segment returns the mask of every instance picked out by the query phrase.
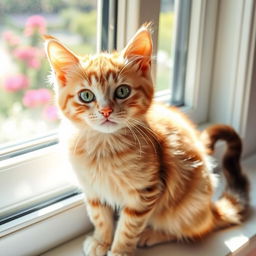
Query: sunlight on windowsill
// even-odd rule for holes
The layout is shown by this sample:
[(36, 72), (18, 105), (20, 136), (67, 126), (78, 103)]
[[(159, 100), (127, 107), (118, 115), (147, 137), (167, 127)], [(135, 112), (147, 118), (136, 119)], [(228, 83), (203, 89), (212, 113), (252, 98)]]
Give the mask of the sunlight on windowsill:
[(249, 240), (250, 239), (246, 236), (242, 234), (241, 235), (235, 236), (229, 239), (224, 242), (231, 252), (234, 252), (242, 246), (244, 246)]

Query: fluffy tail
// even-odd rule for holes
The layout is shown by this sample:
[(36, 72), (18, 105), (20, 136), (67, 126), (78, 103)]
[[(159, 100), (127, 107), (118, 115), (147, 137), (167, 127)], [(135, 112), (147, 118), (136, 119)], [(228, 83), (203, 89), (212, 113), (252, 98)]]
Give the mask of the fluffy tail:
[(224, 173), (227, 183), (226, 187), (222, 195), (213, 205), (213, 213), (216, 219), (216, 223), (219, 228), (234, 224), (239, 224), (247, 217), (249, 209), (249, 182), (246, 176), (242, 171), (240, 161), (242, 150), (242, 144), (241, 140), (239, 136), (234, 129), (229, 126), (225, 125), (215, 125), (209, 127), (202, 133), (202, 137), (208, 150), (209, 154), (213, 154), (215, 143), (219, 140), (224, 140), (227, 144), (227, 148), (222, 160), (223, 169)]

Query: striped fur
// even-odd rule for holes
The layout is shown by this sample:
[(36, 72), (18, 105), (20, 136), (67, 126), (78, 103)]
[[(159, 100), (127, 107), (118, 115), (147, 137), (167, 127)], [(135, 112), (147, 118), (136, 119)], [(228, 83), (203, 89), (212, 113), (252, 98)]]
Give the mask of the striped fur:
[[(248, 182), (240, 167), (241, 143), (240, 138), (231, 127), (220, 125), (211, 127), (200, 134), (189, 120), (178, 109), (155, 103), (153, 99), (154, 88), (150, 72), (152, 48), (151, 36), (147, 26), (143, 26), (136, 34), (122, 52), (103, 53), (93, 56), (78, 57), (53, 37), (47, 37), (47, 54), (52, 67), (58, 106), (64, 118), (65, 128), (62, 140), (67, 142), (69, 157), (82, 188), (85, 192), (89, 216), (95, 227), (94, 234), (86, 239), (83, 249), (86, 255), (94, 256), (113, 255), (132, 255), (136, 246), (148, 246), (168, 241), (199, 239), (217, 229), (240, 223), (246, 216), (249, 207)], [(223, 159), (223, 169), (228, 182), (222, 197), (216, 202), (212, 202), (216, 178), (212, 171), (214, 166), (210, 156), (217, 140), (227, 141), (228, 147)], [(122, 84), (128, 85), (132, 92), (124, 99), (117, 99), (115, 90)], [(83, 103), (79, 95), (84, 89), (92, 91), (95, 97), (90, 103)], [(110, 109), (108, 117), (102, 115), (102, 109)], [(117, 226), (114, 225), (116, 211), (119, 215)]]

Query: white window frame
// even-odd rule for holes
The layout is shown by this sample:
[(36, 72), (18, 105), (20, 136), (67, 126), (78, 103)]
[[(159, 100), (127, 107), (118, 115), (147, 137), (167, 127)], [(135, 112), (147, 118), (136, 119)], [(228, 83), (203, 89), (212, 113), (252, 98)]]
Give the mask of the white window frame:
[(201, 124), (208, 121), (208, 106), (211, 83), (212, 67), (214, 51), (214, 44), (216, 33), (216, 25), (218, 10), (218, 1), (193, 0), (192, 4), (189, 45), (188, 53), (186, 78), (185, 89), (185, 107), (183, 107), (184, 112), (197, 124)]
[(255, 109), (251, 95), (255, 95), (256, 88), (254, 83), (255, 73), (255, 62), (256, 22), (255, 13), (256, 15), (255, 1), (251, 0), (237, 1), (228, 0), (226, 1), (219, 1), (218, 24), (218, 29), (215, 44), (215, 55), (212, 75), (212, 79), (209, 115), (209, 122), (216, 123), (225, 123), (233, 126), (241, 135), (245, 143), (244, 154), (247, 155), (252, 154), (256, 148), (256, 140), (253, 129), (256, 125), (255, 118), (251, 117), (256, 115)]
[[(256, 115), (256, 110), (252, 100), (256, 93), (256, 87), (254, 83), (256, 75), (256, 58), (254, 53), (256, 28), (255, 4), (253, 0), (227, 0), (223, 1), (201, 0), (194, 0), (192, 9), (198, 14), (193, 16), (191, 25), (200, 23), (195, 32), (195, 39), (190, 41), (189, 47), (196, 47), (196, 51), (189, 53), (188, 63), (187, 92), (186, 98), (189, 114), (200, 122), (207, 122), (212, 123), (221, 122), (233, 125), (242, 135), (245, 142), (245, 151), (247, 155), (256, 151), (255, 133), (253, 127), (256, 127), (256, 119), (250, 118), (252, 114)], [(89, 229), (89, 219), (81, 212), (85, 211), (82, 197), (78, 197), (75, 202), (63, 202), (62, 206), (44, 214), (39, 218), (34, 218), (9, 229), (9, 233), (0, 233), (0, 251), (9, 250), (7, 255), (16, 255), (9, 244), (15, 244), (19, 250), (17, 254), (22, 254), (24, 240), (20, 236), (26, 237), (27, 241), (31, 241), (33, 253), (36, 254), (65, 241)], [(118, 49), (122, 48), (130, 37), (144, 21), (153, 21), (156, 29), (158, 25), (158, 19), (160, 7), (160, 0), (119, 0), (118, 11), (120, 19), (118, 23)], [(47, 239), (42, 230), (54, 231), (54, 239)], [(155, 53), (157, 48), (157, 30), (153, 36)], [(230, 33), (235, 33), (233, 42), (228, 41)], [(27, 154), (28, 162), (33, 158), (31, 154)], [(228, 59), (232, 65), (224, 65)], [(44, 163), (44, 168), (47, 169), (48, 163)], [(55, 161), (56, 169), (59, 163)], [(46, 243), (41, 245), (42, 240)], [(227, 88), (227, 84), (232, 85)], [(73, 227), (72, 231), (68, 230)], [(254, 139), (251, 139), (252, 134)]]

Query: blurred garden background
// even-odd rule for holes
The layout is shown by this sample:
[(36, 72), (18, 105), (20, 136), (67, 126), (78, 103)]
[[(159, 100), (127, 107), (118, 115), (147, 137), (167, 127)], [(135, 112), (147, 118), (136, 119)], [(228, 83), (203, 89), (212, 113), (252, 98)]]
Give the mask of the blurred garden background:
[[(57, 110), (54, 104), (54, 96), (52, 88), (47, 80), (50, 70), (44, 51), (42, 34), (50, 34), (57, 37), (75, 52), (81, 55), (96, 52), (97, 5), (97, 1), (93, 0), (0, 0), (0, 64), (0, 140), (1, 146), (6, 145), (10, 143), (22, 141), (47, 134), (50, 131), (56, 130), (59, 120)], [(172, 60), (173, 58), (172, 49), (174, 22), (174, 0), (162, 0), (160, 19), (159, 36), (159, 50), (157, 54), (157, 91), (169, 88), (172, 75)]]

